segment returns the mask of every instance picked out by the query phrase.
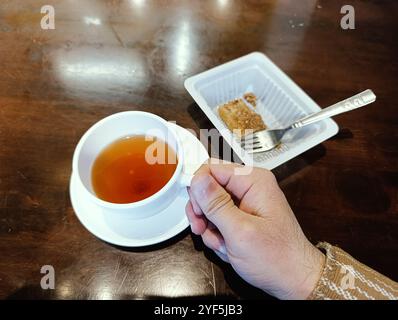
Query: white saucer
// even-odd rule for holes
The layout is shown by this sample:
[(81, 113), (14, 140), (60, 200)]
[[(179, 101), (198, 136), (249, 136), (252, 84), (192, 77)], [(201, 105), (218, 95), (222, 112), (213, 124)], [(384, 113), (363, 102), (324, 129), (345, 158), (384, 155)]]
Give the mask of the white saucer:
[[(72, 173), (70, 184), (70, 196), (73, 208), (80, 222), (84, 225), (86, 229), (97, 237), (109, 243), (121, 246), (130, 247), (138, 247), (151, 245), (159, 243), (174, 237), (188, 227), (189, 223), (185, 214), (185, 206), (188, 200), (187, 190), (183, 188), (177, 198), (164, 210), (150, 217), (142, 219), (133, 219), (129, 218), (124, 215), (116, 215), (96, 205), (83, 196), (82, 187), (77, 181), (76, 176)], [(200, 166), (203, 162), (209, 158), (207, 151), (198, 139), (191, 133), (187, 130), (172, 123), (171, 124), (175, 129), (182, 143), (184, 151), (184, 171), (193, 174)]]

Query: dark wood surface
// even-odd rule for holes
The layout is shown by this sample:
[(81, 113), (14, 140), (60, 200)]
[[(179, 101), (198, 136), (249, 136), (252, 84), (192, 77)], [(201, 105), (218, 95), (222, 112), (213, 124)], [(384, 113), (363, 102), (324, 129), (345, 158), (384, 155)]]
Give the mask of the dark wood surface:
[[(267, 296), (247, 285), (203, 247), (202, 242), (187, 230), (177, 237), (158, 246), (136, 250), (128, 250), (112, 246), (97, 239), (80, 224), (71, 206), (68, 188), (73, 150), (80, 137), (93, 123), (106, 116), (124, 110), (145, 110), (192, 129), (213, 127), (183, 87), (183, 80), (189, 76), (253, 51), (263, 51), (323, 107), (368, 88), (373, 89), (379, 98), (371, 107), (335, 118), (342, 130), (339, 135), (281, 166), (274, 171), (307, 236), (314, 242), (324, 240), (339, 245), (360, 260), (390, 277), (398, 280), (398, 113), (396, 99), (398, 8), (398, 1), (349, 1), (356, 8), (356, 30), (343, 31), (340, 27), (340, 9), (347, 1), (284, 0), (252, 1), (208, 1), (82, 0), (78, 2), (51, 0), (56, 10), (56, 30), (40, 30), (42, 0), (1, 0), (0, 9), (0, 298), (128, 298), (222, 296), (246, 298)], [(56, 276), (56, 290), (42, 290), (39, 286), (41, 265), (54, 265)]]

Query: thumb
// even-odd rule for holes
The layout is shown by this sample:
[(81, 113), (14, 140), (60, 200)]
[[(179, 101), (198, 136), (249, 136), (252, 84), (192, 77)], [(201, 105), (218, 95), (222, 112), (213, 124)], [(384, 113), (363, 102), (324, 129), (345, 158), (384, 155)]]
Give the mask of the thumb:
[(207, 173), (198, 173), (193, 179), (191, 185), (190, 190), (195, 200), (208, 220), (212, 222), (217, 227), (221, 233), (226, 233), (233, 232), (242, 217), (242, 213), (239, 208), (236, 207), (230, 195), (212, 176)]

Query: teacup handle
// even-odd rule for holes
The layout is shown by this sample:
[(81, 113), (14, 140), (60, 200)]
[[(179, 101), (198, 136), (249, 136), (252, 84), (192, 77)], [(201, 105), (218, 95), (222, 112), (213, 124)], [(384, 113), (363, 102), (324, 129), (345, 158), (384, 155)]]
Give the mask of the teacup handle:
[(192, 178), (193, 180), (193, 175), (191, 174), (182, 173), (179, 181), (182, 188), (183, 187), (189, 187), (191, 184)]

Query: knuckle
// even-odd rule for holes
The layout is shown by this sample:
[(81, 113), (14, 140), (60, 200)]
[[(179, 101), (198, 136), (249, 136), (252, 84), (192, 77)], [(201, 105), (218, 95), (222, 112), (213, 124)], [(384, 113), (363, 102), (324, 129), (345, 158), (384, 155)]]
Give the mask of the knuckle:
[(266, 169), (262, 169), (262, 174), (264, 177), (265, 178), (269, 180), (273, 180), (272, 181), (276, 180), (275, 176), (271, 171)]
[(269, 170), (261, 168), (256, 168), (253, 173), (254, 177), (257, 179), (262, 182), (271, 183), (276, 183), (276, 178), (274, 174)]
[(214, 198), (209, 199), (207, 211), (209, 217), (210, 216), (225, 210), (232, 207), (234, 205), (231, 197), (228, 193), (224, 192), (226, 193), (221, 193), (217, 194)]

